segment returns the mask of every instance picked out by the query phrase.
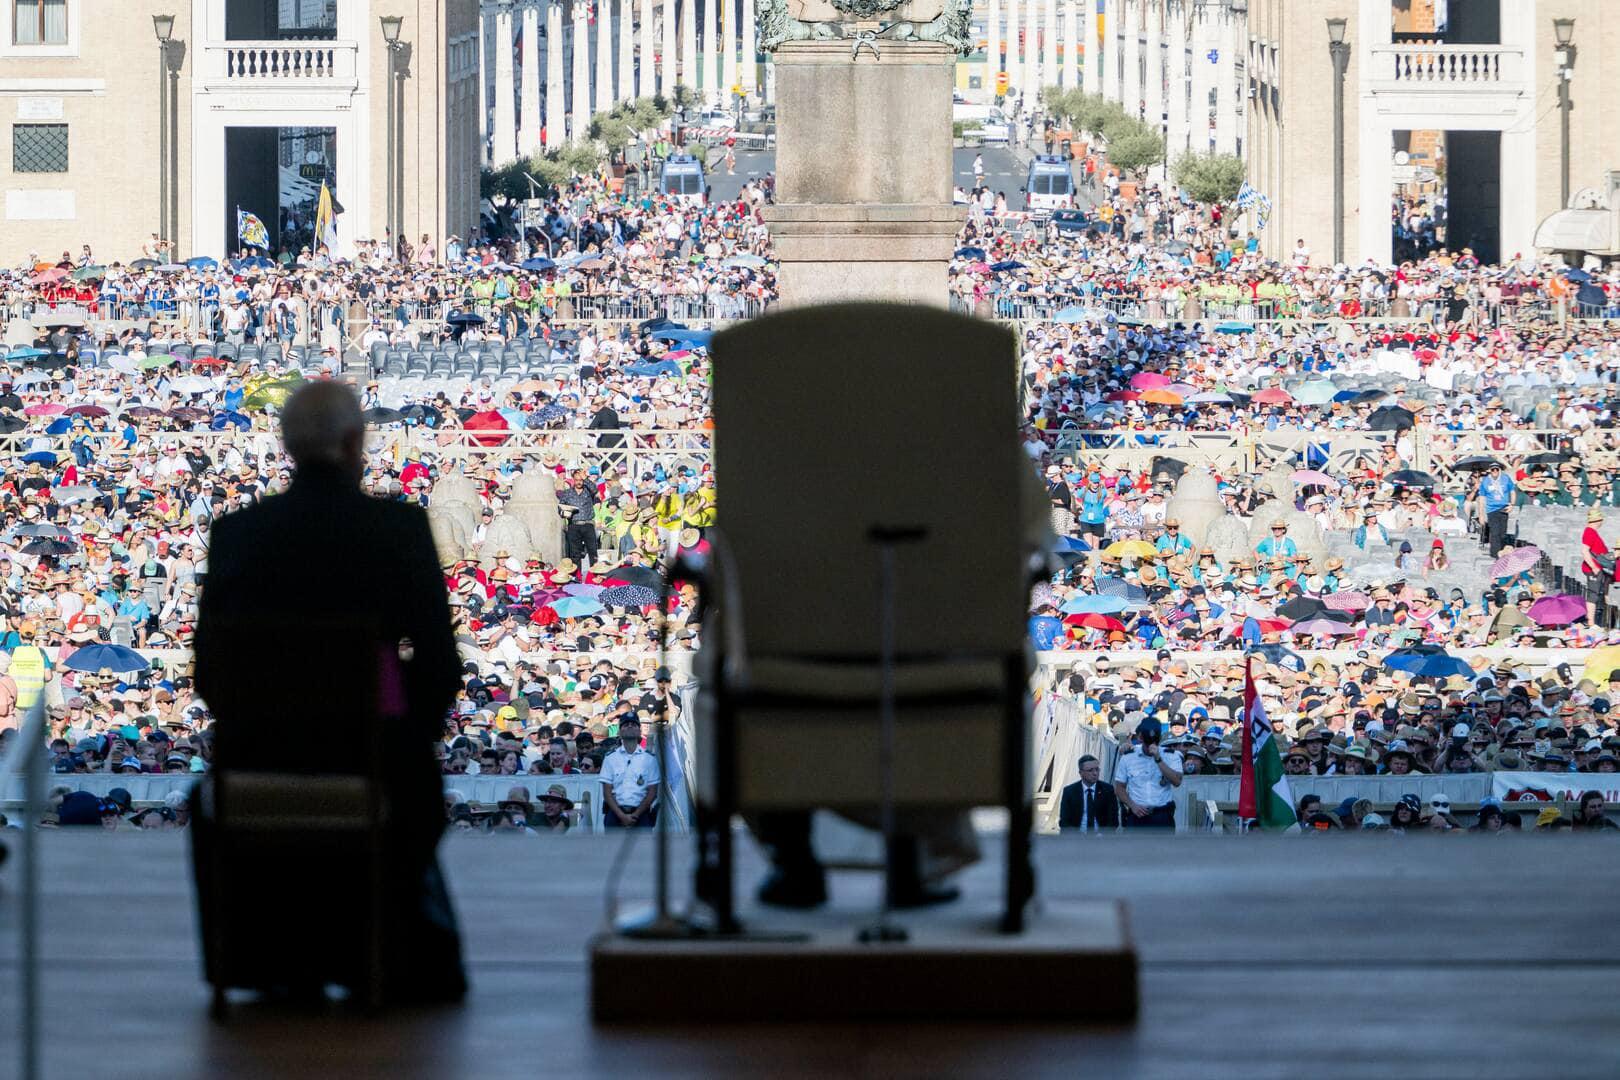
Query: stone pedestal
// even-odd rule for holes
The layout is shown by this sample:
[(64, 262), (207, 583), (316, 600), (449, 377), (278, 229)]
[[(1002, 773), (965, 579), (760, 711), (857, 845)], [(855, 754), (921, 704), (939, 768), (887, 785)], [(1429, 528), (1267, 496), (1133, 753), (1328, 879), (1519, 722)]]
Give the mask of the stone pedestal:
[(949, 46), (934, 42), (875, 41), (876, 49), (844, 39), (784, 42), (775, 51), (778, 114), (777, 203), (765, 211), (779, 259), (781, 303), (790, 307), (854, 299), (902, 301), (946, 306), (948, 300), (946, 269), (965, 210), (952, 205), (951, 93), (957, 56)]

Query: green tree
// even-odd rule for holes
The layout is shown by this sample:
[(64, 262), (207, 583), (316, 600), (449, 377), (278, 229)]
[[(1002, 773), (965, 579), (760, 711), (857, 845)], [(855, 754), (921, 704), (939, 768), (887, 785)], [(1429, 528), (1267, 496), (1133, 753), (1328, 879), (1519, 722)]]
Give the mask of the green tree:
[(1109, 160), (1126, 173), (1140, 176), (1148, 169), (1164, 161), (1164, 146), (1160, 132), (1140, 122), (1127, 119), (1124, 123), (1114, 125), (1105, 133), (1108, 139), (1107, 155)]
[(1171, 175), (1183, 194), (1199, 203), (1209, 205), (1230, 203), (1237, 197), (1245, 178), (1245, 165), (1236, 155), (1186, 153), (1175, 160)]
[(675, 97), (677, 108), (690, 108), (698, 102), (698, 94), (692, 87), (682, 84), (676, 86)]
[(480, 197), (499, 203), (510, 203), (529, 197), (529, 184), (523, 173), (530, 163), (523, 159), (517, 159), (493, 169), (485, 168), (480, 172)]
[(615, 160), (633, 139), (632, 124), (621, 116), (613, 113), (599, 114), (592, 119), (589, 129), (589, 137), (602, 143)]

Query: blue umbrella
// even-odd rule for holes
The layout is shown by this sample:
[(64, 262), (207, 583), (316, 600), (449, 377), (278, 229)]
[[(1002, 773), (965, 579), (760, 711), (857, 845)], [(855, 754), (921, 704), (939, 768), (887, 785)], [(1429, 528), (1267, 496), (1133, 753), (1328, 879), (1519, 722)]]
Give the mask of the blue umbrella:
[(1217, 392), (1203, 392), (1184, 399), (1187, 404), (1231, 404), (1233, 400), (1229, 395)]
[(127, 647), (114, 644), (94, 644), (78, 649), (63, 662), (63, 666), (72, 670), (87, 672), (109, 670), (118, 673), (133, 673), (148, 670), (149, 663), (136, 651)]
[(216, 260), (210, 257), (204, 256), (199, 256), (186, 260), (185, 265), (190, 268), (204, 270), (212, 270), (217, 268), (218, 264)]
[(1064, 632), (1061, 620), (1048, 616), (1036, 616), (1028, 619), (1029, 635), (1037, 650), (1050, 650), (1056, 641), (1063, 637)]
[(1076, 323), (1090, 320), (1096, 318), (1096, 313), (1091, 309), (1078, 305), (1070, 305), (1061, 309), (1053, 315), (1052, 320), (1059, 323)]
[(1572, 282), (1579, 283), (1585, 283), (1593, 280), (1592, 275), (1582, 269), (1576, 268), (1567, 268), (1564, 272), (1566, 279)]
[(690, 345), (703, 348), (708, 347), (714, 335), (714, 331), (687, 329), (683, 328), (677, 329), (670, 328), (653, 331), (649, 336), (655, 339)]
[(604, 610), (603, 605), (596, 600), (588, 597), (566, 596), (551, 602), (549, 606), (562, 618), (576, 618), (595, 614)]
[(49, 351), (44, 349), (33, 347), (25, 347), (12, 350), (9, 354), (9, 359), (30, 358), (48, 355)]
[(984, 248), (973, 246), (965, 246), (954, 251), (954, 257), (959, 258), (968, 258), (983, 261), (986, 257), (986, 252)]
[(1231, 334), (1252, 333), (1255, 329), (1254, 324), (1240, 321), (1222, 321), (1214, 328), (1216, 333)]
[(1396, 650), (1384, 658), (1383, 664), (1387, 669), (1403, 671), (1414, 676), (1444, 678), (1456, 675), (1472, 678), (1475, 674), (1473, 668), (1464, 661), (1447, 653), (1443, 648), (1435, 645), (1419, 644)]
[(1308, 383), (1299, 387), (1292, 392), (1295, 400), (1303, 404), (1320, 405), (1325, 404), (1333, 400), (1339, 392), (1333, 383), (1323, 380)]
[(227, 411), (215, 415), (210, 422), (210, 430), (217, 432), (222, 431), (233, 425), (243, 431), (251, 429), (251, 418), (239, 412)]
[(53, 421), (46, 429), (46, 434), (53, 435), (58, 435), (65, 434), (71, 431), (73, 424), (73, 418), (68, 416), (62, 416)]
[(1094, 549), (1082, 538), (1064, 536), (1058, 538), (1053, 545), (1053, 550), (1059, 552), (1086, 552)]
[(1005, 260), (989, 265), (990, 271), (998, 273), (1011, 271), (1024, 268), (1025, 264), (1015, 260)]
[(1302, 672), (1307, 668), (1304, 659), (1296, 653), (1276, 644), (1257, 644), (1248, 649), (1249, 653), (1263, 658), (1267, 661), (1296, 672)]
[(1137, 605), (1145, 604), (1147, 600), (1146, 592), (1141, 586), (1129, 583), (1120, 578), (1108, 576), (1098, 579), (1096, 587), (1099, 594), (1120, 597)]
[(1338, 390), (1331, 400), (1336, 403), (1353, 401), (1358, 395), (1361, 392), (1353, 389)]
[(664, 374), (679, 376), (682, 368), (674, 361), (666, 360), (661, 360), (656, 362), (628, 365), (623, 368), (624, 373), (632, 377), (656, 377)]
[(536, 257), (525, 260), (519, 264), (519, 268), (526, 271), (547, 271), (555, 268), (556, 264), (552, 259), (541, 257)]
[(1060, 611), (1064, 614), (1085, 614), (1092, 613), (1110, 615), (1126, 611), (1135, 606), (1123, 596), (1091, 594), (1073, 596), (1061, 606)]
[(54, 453), (47, 451), (35, 451), (22, 456), (21, 460), (25, 463), (32, 464), (37, 463), (46, 466), (54, 466), (57, 462), (57, 458)]
[(658, 603), (658, 591), (649, 587), (638, 585), (619, 585), (604, 590), (597, 598), (600, 603), (612, 607), (639, 608)]

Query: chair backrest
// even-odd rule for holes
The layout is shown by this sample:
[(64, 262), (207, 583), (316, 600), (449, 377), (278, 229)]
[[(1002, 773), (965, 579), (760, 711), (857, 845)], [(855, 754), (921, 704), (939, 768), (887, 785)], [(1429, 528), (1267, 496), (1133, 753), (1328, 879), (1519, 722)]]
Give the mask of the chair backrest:
[[(713, 339), (717, 521), (735, 560), (744, 646), (750, 655), (870, 658), (880, 652), (879, 550), (868, 535), (872, 527), (923, 527), (925, 539), (898, 547), (897, 654), (901, 657), (964, 653), (1005, 655), (1022, 647), (1027, 608), (1022, 521), (1032, 466), (1020, 447), (1016, 339), (1002, 326), (921, 306), (881, 304), (842, 304), (793, 310), (741, 324)], [(738, 611), (738, 597), (722, 596), (726, 610)]]

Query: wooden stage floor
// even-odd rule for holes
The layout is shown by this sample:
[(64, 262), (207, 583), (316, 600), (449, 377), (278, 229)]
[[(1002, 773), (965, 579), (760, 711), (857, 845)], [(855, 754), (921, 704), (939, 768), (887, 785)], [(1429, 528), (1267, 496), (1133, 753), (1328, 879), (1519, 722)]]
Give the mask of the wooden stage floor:
[[(473, 990), (465, 1006), (364, 1020), (343, 1013), (301, 1014), (244, 1003), (225, 1028), (210, 1023), (199, 969), (184, 838), (173, 834), (112, 836), (88, 831), (44, 835), (45, 1076), (234, 1080), (264, 1076), (495, 1078), (788, 1076), (827, 1077), (1391, 1077), (1615, 1077), (1620, 1070), (1620, 844), (1567, 836), (1489, 840), (1438, 837), (1041, 839), (1036, 848), (1044, 894), (1056, 898), (1126, 897), (1141, 955), (1142, 1015), (1131, 1028), (1044, 1025), (762, 1025), (679, 1030), (650, 1017), (632, 1027), (594, 1028), (588, 1019), (585, 941), (598, 924), (614, 840), (451, 837), (440, 850), (458, 904)], [(15, 856), (0, 876), (0, 1078), (16, 1069), (18, 875)], [(850, 910), (852, 928), (876, 892), (875, 874), (839, 874), (833, 902)], [(650, 896), (651, 837), (642, 836), (624, 877), (626, 897)], [(993, 861), (966, 876), (969, 890), (995, 889)], [(759, 860), (745, 843), (751, 881)]]

